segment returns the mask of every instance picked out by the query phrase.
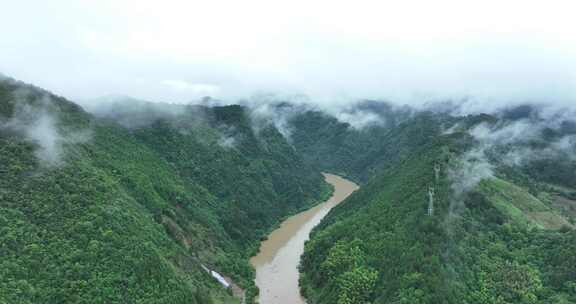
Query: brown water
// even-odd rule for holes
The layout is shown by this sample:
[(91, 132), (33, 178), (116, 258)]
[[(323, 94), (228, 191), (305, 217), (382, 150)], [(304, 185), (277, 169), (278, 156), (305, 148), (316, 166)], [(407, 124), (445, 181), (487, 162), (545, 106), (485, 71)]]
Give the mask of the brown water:
[(304, 243), (308, 238), (311, 231), (331, 209), (347, 197), (358, 188), (356, 184), (338, 176), (330, 174), (324, 174), (325, 180), (334, 186), (334, 193), (329, 200), (308, 210), (295, 215), (285, 220), (280, 227), (271, 233), (266, 241), (262, 241), (259, 254), (252, 258), (251, 262), (256, 270), (256, 284), (260, 290), (260, 295), (258, 300), (260, 304), (302, 304), (306, 303), (300, 294), (298, 283), (299, 272), (297, 268), (304, 249)]

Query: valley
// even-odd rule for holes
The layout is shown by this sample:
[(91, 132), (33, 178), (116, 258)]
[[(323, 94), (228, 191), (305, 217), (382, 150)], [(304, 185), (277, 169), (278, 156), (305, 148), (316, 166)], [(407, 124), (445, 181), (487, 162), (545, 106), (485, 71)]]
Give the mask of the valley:
[(427, 303), (561, 304), (576, 302), (576, 222), (574, 208), (576, 188), (576, 128), (571, 115), (531, 106), (507, 109), (500, 112), (463, 115), (450, 112), (392, 106), (382, 101), (361, 100), (346, 115), (367, 113), (378, 122), (357, 127), (324, 110), (285, 102), (236, 105), (166, 104), (130, 99), (116, 100), (92, 109), (29, 84), (12, 79), (0, 79), (0, 303), (19, 304), (51, 303), (282, 304), (306, 303), (311, 304), (422, 304)]
[(0, 27), (0, 304), (576, 304), (576, 39), (576, 1), (408, 1), (116, 0), (1, 1)]
[(298, 266), (300, 262), (300, 257), (304, 250), (304, 244), (308, 239), (311, 231), (326, 215), (329, 211), (359, 188), (356, 184), (335, 175), (324, 173), (325, 180), (334, 188), (332, 196), (326, 201), (310, 209), (290, 217), (281, 223), (279, 227), (275, 230), (261, 243), (259, 253), (250, 260), (256, 271), (256, 284), (260, 291), (258, 303), (297, 304), (302, 304), (306, 303), (304, 298), (300, 295)]

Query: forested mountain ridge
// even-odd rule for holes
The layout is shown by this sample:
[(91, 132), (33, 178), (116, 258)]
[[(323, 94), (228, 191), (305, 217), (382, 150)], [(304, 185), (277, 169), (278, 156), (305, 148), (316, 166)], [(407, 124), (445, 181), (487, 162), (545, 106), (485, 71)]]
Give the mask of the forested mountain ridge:
[[(423, 144), (431, 137), (438, 133), (442, 125), (436, 122), (440, 119), (449, 119), (445, 117), (428, 113), (414, 113), (402, 109), (398, 110), (394, 108), (381, 106), (378, 110), (378, 120), (382, 120), (382, 123), (366, 126), (362, 128), (355, 128), (349, 124), (323, 112), (311, 110), (295, 116), (290, 121), (294, 130), (291, 137), (296, 149), (307, 162), (324, 170), (337, 173), (359, 182), (366, 182), (374, 175), (409, 151)], [(416, 122), (419, 127), (414, 129), (409, 126)], [(392, 141), (396, 145), (391, 145)]]
[(447, 111), (414, 110), (368, 101), (337, 114), (286, 104), (268, 106), (269, 121), (261, 117), (257, 105), (229, 106), (175, 105), (126, 100), (86, 111), (76, 104), (44, 90), (9, 79), (0, 80), (0, 303), (240, 303), (204, 270), (204, 266), (230, 276), (246, 290), (247, 302), (253, 301), (256, 290), (248, 257), (254, 253), (261, 238), (286, 216), (322, 200), (330, 192), (319, 171), (340, 174), (360, 183), (362, 187), (330, 212), (313, 233), (301, 261), (301, 287), (310, 304), (379, 303), (576, 303), (576, 126), (569, 112), (550, 113), (534, 106), (522, 106), (497, 113), (460, 116)]
[[(332, 211), (313, 232), (301, 262), (301, 286), (310, 303), (568, 303), (576, 301), (576, 266), (573, 241), (576, 237), (574, 230), (576, 203), (573, 199), (573, 175), (576, 168), (574, 144), (569, 121), (546, 119), (532, 115), (474, 115), (462, 117), (430, 112), (418, 114), (399, 124), (379, 131), (390, 135), (383, 136), (377, 145), (396, 154), (384, 157), (385, 164), (380, 167), (373, 157), (371, 167), (349, 166), (350, 162), (343, 162), (341, 155), (324, 153), (325, 142), (302, 145), (307, 149), (312, 149), (319, 157), (330, 158), (323, 166), (367, 180), (359, 190)], [(346, 142), (357, 142), (345, 147), (361, 157), (375, 145), (359, 146), (361, 132), (335, 121), (331, 125), (313, 126), (321, 114), (315, 114), (307, 129), (320, 129), (327, 134), (336, 134)], [(366, 132), (377, 133), (374, 128)]]
[(256, 131), (250, 127), (245, 109), (237, 106), (196, 108), (163, 106), (174, 110), (129, 126), (116, 117), (94, 117), (72, 102), (35, 87), (4, 78), (0, 86), (0, 303), (235, 303), (241, 300), (234, 299), (202, 268), (202, 264), (232, 277), (247, 290), (247, 300), (251, 301), (255, 292), (252, 270), (247, 261), (262, 236), (282, 218), (321, 199), (328, 191), (319, 172), (306, 167), (280, 134), (272, 126)]

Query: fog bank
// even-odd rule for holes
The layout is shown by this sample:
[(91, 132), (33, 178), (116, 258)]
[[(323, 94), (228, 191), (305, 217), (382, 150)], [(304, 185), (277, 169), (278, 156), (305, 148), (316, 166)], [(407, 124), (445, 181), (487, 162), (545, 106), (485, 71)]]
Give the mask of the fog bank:
[(0, 21), (0, 72), (43, 87), (72, 99), (83, 99), (112, 94), (122, 94), (145, 100), (185, 103), (200, 100), (207, 95), (233, 103), (261, 92), (290, 95), (306, 95), (313, 103), (329, 107), (361, 99), (389, 100), (400, 104), (423, 105), (432, 101), (468, 100), (474, 103), (465, 110), (484, 110), (524, 102), (538, 102), (560, 105), (576, 104), (576, 43), (573, 37), (575, 3), (568, 1), (547, 2), (537, 1), (501, 1), (491, 0), (473, 3), (452, 0), (428, 1), (293, 1), (282, 3), (254, 0), (236, 2), (222, 1), (153, 1), (119, 0), (87, 1), (58, 0), (46, 2), (23, 0), (3, 4), (5, 15)]

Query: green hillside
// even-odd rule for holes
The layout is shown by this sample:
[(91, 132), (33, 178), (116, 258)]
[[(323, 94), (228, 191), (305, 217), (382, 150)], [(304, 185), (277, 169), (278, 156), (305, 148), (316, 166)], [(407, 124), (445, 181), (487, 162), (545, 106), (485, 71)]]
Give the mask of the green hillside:
[[(283, 217), (318, 201), (328, 191), (319, 172), (306, 167), (279, 133), (271, 127), (257, 134), (247, 125), (248, 119), (244, 109), (237, 106), (202, 109), (207, 118), (199, 122), (194, 114), (198, 109), (178, 108), (175, 115), (155, 117), (133, 128), (126, 127), (118, 119), (94, 117), (75, 104), (38, 88), (11, 80), (3, 80), (0, 87), (0, 303), (237, 303), (240, 299), (235, 299), (202, 269), (201, 263), (229, 276), (246, 289), (249, 302), (255, 293), (252, 270), (247, 260), (256, 247), (260, 238)], [(224, 137), (235, 137), (236, 146), (224, 145), (219, 142)]]
[[(570, 209), (560, 210), (558, 196), (571, 191), (557, 186), (549, 187), (549, 180), (530, 173), (529, 167), (511, 167), (497, 162), (501, 154), (487, 153), (487, 158), (493, 157), (493, 176), (478, 180), (478, 184), (463, 192), (455, 187), (469, 183), (463, 179), (474, 176), (476, 163), (487, 160), (471, 160), (464, 157), (476, 144), (466, 131), (481, 122), (498, 120), (485, 115), (446, 119), (442, 115), (430, 114), (425, 119), (417, 116), (390, 129), (379, 145), (397, 151), (393, 157), (382, 153), (385, 164), (358, 171), (360, 176), (374, 169), (378, 170), (360, 189), (332, 211), (315, 230), (306, 248), (301, 265), (301, 284), (303, 292), (312, 304), (333, 303), (569, 303), (576, 301), (576, 267), (573, 241), (576, 236), (571, 224)], [(441, 132), (441, 126), (456, 123), (462, 127), (454, 133)], [(434, 211), (433, 216), (427, 215), (431, 187), (433, 187)], [(336, 172), (355, 172), (335, 162)], [(416, 136), (421, 129), (432, 130), (426, 138)], [(332, 157), (319, 151), (319, 157)], [(437, 178), (435, 168), (440, 168)]]
[[(444, 217), (449, 208), (449, 185), (445, 174), (449, 152), (442, 141), (432, 141), (404, 158), (391, 168), (371, 179), (347, 200), (333, 210), (316, 230), (311, 241), (306, 244), (306, 251), (301, 265), (304, 275), (301, 281), (305, 293), (312, 303), (420, 303), (415, 301), (424, 301), (428, 303), (446, 303), (450, 297), (450, 292), (446, 287), (448, 280), (443, 262), (443, 253), (446, 249), (446, 232), (442, 228)], [(434, 216), (427, 216), (429, 186), (433, 188), (435, 204)], [(434, 166), (442, 166), (443, 172), (436, 181)]]
[[(459, 117), (444, 113), (410, 110), (367, 101), (347, 110), (346, 115), (375, 114), (379, 121), (360, 127), (326, 113), (305, 108), (292, 111), (289, 104), (279, 105), (289, 114), (280, 129), (256, 119), (250, 106), (200, 106), (163, 104), (127, 99), (97, 106), (88, 112), (74, 103), (39, 88), (5, 78), (0, 81), (0, 303), (241, 303), (241, 299), (223, 287), (204, 269), (209, 268), (229, 277), (245, 291), (246, 302), (252, 304), (257, 291), (248, 258), (256, 252), (260, 240), (285, 217), (325, 199), (330, 190), (319, 172), (324, 171), (345, 176), (361, 184), (361, 188), (328, 213), (307, 242), (300, 266), (302, 291), (310, 304), (535, 303), (553, 304), (576, 303), (576, 161), (573, 140), (576, 128), (568, 122), (549, 122), (535, 114), (521, 115), (522, 111)], [(532, 130), (525, 137), (522, 130)]]
[[(355, 129), (350, 125), (322, 112), (314, 111), (308, 111), (300, 115), (295, 116), (290, 123), (295, 127), (292, 136), (295, 148), (306, 162), (323, 170), (336, 173), (358, 182), (366, 182), (371, 177), (395, 163), (415, 149), (426, 143), (433, 137), (440, 132), (442, 125), (438, 122), (449, 118), (428, 113), (419, 113), (408, 120), (408, 114), (402, 112), (398, 113), (386, 106), (383, 110), (385, 114), (382, 118), (386, 123), (382, 125), (371, 126), (361, 129)], [(398, 116), (396, 120), (390, 118)]]
[(524, 225), (530, 228), (534, 227), (542, 229), (558, 229), (572, 225), (552, 208), (548, 206), (526, 190), (502, 179), (495, 178), (487, 180), (480, 184), (478, 191), (487, 197), (487, 199), (492, 202), (495, 207), (510, 218), (516, 225)]

